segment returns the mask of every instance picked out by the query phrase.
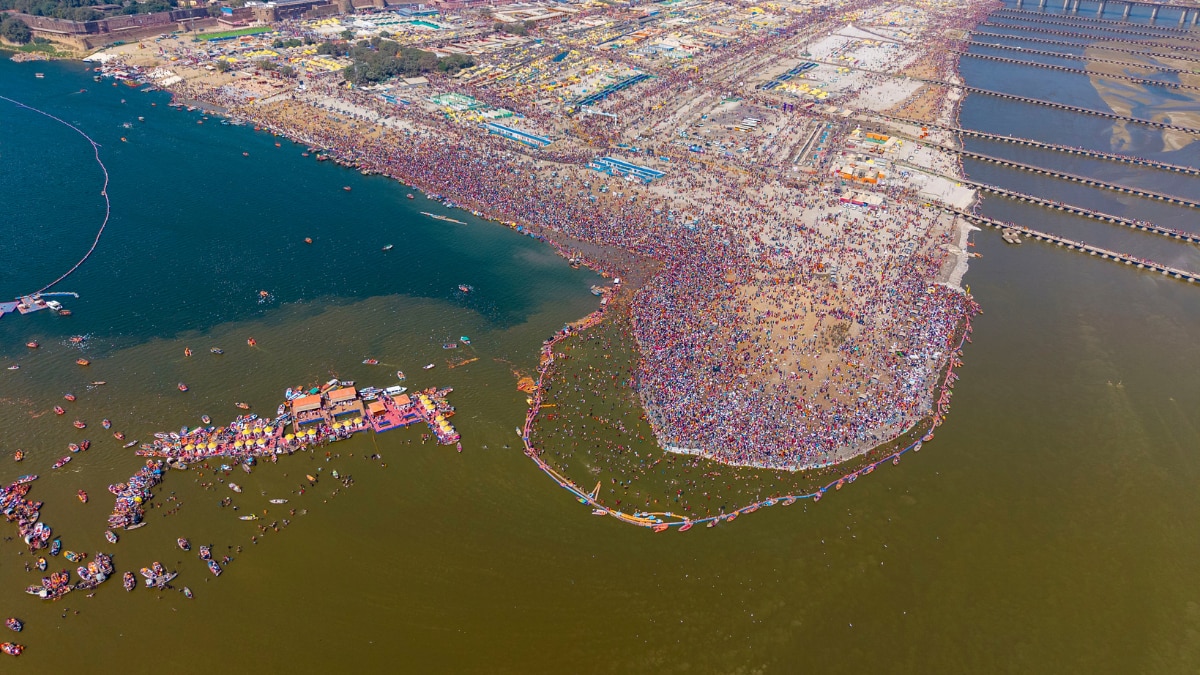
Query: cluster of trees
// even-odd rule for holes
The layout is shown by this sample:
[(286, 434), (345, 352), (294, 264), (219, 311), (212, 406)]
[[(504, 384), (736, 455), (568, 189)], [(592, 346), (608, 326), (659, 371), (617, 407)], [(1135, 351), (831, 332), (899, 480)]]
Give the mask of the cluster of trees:
[(32, 38), (32, 33), (28, 25), (24, 22), (18, 19), (10, 17), (4, 17), (0, 19), (0, 37), (9, 42), (22, 45), (29, 43)]
[(307, 43), (308, 44), (312, 43), (312, 39), (302, 40), (298, 38), (292, 38), (285, 40), (281, 38), (277, 38), (272, 42), (272, 47), (276, 49), (297, 47)]
[(510, 34), (524, 36), (536, 25), (531, 21), (519, 22), (503, 23), (497, 22), (494, 26), (494, 32), (505, 32)]
[[(79, 21), (89, 21), (104, 18), (105, 14), (94, 8), (95, 5), (106, 4), (106, 0), (0, 0), (0, 10), (10, 10), (33, 15)], [(141, 2), (131, 0), (123, 3), (124, 7), (120, 10), (119, 14), (134, 14), (167, 11), (177, 6), (175, 0), (148, 0)]]
[(365, 84), (381, 82), (397, 76), (411, 77), (434, 71), (451, 74), (475, 64), (469, 56), (458, 54), (439, 59), (434, 53), (402, 46), (394, 41), (376, 37), (369, 41), (363, 40), (352, 46), (348, 44), (338, 45), (323, 43), (318, 49), (319, 53), (348, 56), (354, 62), (345, 68), (343, 74), (346, 79), (355, 84)]

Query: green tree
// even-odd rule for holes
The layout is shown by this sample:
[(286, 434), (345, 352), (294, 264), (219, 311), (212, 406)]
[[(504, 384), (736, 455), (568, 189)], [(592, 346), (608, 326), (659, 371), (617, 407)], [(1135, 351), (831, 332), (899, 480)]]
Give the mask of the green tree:
[(345, 29), (340, 34), (341, 38), (345, 40), (352, 40), (355, 36), (355, 31), (349, 29)]
[(30, 42), (32, 38), (32, 33), (28, 25), (19, 19), (6, 18), (0, 26), (0, 36), (10, 42), (18, 44), (26, 44)]
[(231, 65), (228, 61), (222, 60), (218, 60), (215, 67), (218, 72), (225, 73), (231, 69)]

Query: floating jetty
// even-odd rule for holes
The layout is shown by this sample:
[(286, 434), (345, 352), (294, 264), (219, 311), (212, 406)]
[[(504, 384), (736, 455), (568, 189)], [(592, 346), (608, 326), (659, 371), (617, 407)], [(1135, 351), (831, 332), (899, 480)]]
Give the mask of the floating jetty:
[[(1200, 135), (1200, 129), (1176, 125), (1077, 106), (1068, 105), (1036, 98), (1022, 96), (941, 80), (929, 78), (907, 77), (908, 80), (924, 82), (959, 89), (966, 92), (980, 94), (1013, 101), (1048, 107), (1061, 110), (1143, 125), (1161, 129), (1166, 129)], [(840, 63), (825, 61), (817, 61), (822, 64), (840, 68), (848, 68), (888, 78), (900, 78), (896, 74)]]
[[(1038, 55), (1094, 63), (1104, 63), (1129, 68), (1136, 68), (1141, 69), (1150, 68), (1162, 73), (1183, 74), (1191, 74), (1192, 70), (1179, 68), (1172, 68), (1156, 64), (1142, 64), (1069, 53), (1040, 50), (996, 43), (977, 41), (972, 40), (965, 43), (972, 46), (1012, 51), (1028, 55)], [(982, 55), (972, 52), (958, 52), (963, 55), (976, 56)], [(1094, 73), (1082, 71), (1089, 75), (1108, 76), (1102, 73)], [(1031, 61), (1029, 65), (1035, 65)]]
[(1171, 278), (1194, 283), (1200, 282), (1200, 274), (1186, 271), (1132, 255), (1101, 248), (1059, 236), (1039, 231), (1009, 222), (1004, 222), (951, 207), (942, 205), (943, 210), (956, 214), (975, 223), (998, 229), (1003, 233), (1019, 233), (1027, 238), (1054, 244), (1061, 247), (1082, 252), (1143, 270), (1152, 271)]
[[(1033, 18), (1000, 16), (999, 18), (1015, 21), (1020, 21), (1078, 29), (1091, 29), (1108, 33), (1113, 33), (1158, 39), (1168, 39), (1200, 43), (1200, 39), (1185, 32), (1181, 34), (1168, 35), (1161, 32), (1151, 32), (1147, 30), (1137, 30), (1129, 28), (1092, 26), (1082, 25), (1078, 22), (1066, 21), (1044, 18)], [(996, 23), (989, 21), (981, 25), (992, 27), (1001, 27), (1013, 29), (1041, 31), (1049, 31), (1032, 26)], [(1113, 37), (1106, 35), (1088, 35), (1092, 39)], [(1152, 26), (1143, 27), (1158, 30), (1162, 29)]]
[(353, 387), (334, 384), (292, 394), (274, 419), (244, 414), (225, 427), (207, 427), (156, 434), (156, 441), (142, 446), (136, 453), (141, 456), (166, 459), (170, 464), (189, 463), (219, 456), (239, 459), (293, 453), (317, 445), (344, 439), (361, 431), (371, 430), (380, 433), (420, 423), (428, 425), (440, 444), (453, 444), (461, 438), (448, 420), (456, 411), (445, 398), (453, 389), (430, 388), (409, 396), (397, 388), (386, 390), (367, 388), (360, 391)]
[[(1099, 35), (1084, 33), (1079, 33), (1035, 26), (1015, 25), (985, 21), (978, 25), (987, 28), (998, 28), (1014, 30), (1020, 30), (1072, 38), (1092, 40), (1103, 39), (1120, 40), (1126, 43), (1160, 47), (1170, 47), (1155, 40), (1183, 40), (1191, 42), (1200, 42), (1200, 39), (1156, 34), (1140, 31), (1122, 29), (1110, 31), (1128, 35), (1153, 38), (1153, 40), (1125, 39), (1114, 36)], [(1090, 27), (1070, 24), (1060, 24), (1068, 27), (1085, 29)], [(1102, 29), (1108, 31), (1111, 29)]]
[(20, 297), (8, 302), (0, 302), (0, 318), (9, 313), (27, 314), (44, 310), (51, 310), (63, 316), (69, 316), (71, 311), (64, 309), (58, 301), (44, 299), (49, 296), (70, 296), (75, 298), (79, 297), (78, 293), (70, 292), (57, 292), (53, 293), (36, 293)]
[[(1088, 149), (1054, 144), (1018, 137), (996, 134), (957, 127), (939, 126), (912, 119), (878, 113), (872, 113), (875, 117), (891, 121), (929, 129), (937, 129), (956, 133), (969, 137), (1030, 147), (1097, 159), (1140, 166), (1196, 176), (1200, 176), (1200, 169), (1193, 167), (1174, 164), (1114, 153), (1110, 153)], [(927, 139), (913, 139), (925, 143)]]
[[(1089, 48), (1113, 52), (1132, 54), (1142, 56), (1156, 56), (1187, 61), (1200, 62), (1200, 56), (1189, 56), (1182, 54), (1165, 54), (1144, 49), (1135, 49), (1118, 47), (1099, 43), (1094, 44), (1075, 42), (1067, 42), (1038, 37), (1006, 34), (976, 30), (968, 31), (973, 35), (1038, 43), (1082, 49)], [(1090, 40), (1094, 40), (1094, 36), (1086, 36)]]
[[(1180, 197), (1120, 184), (1106, 182), (1079, 175), (1006, 159), (919, 139), (909, 139), (919, 143), (968, 158), (1051, 177), (1078, 183), (1089, 186), (1160, 201), (1190, 208), (1200, 208), (1200, 203)], [(1163, 233), (1178, 234), (1189, 241), (1200, 241), (1200, 238), (1182, 231), (1160, 228)], [(1005, 189), (981, 183), (973, 183), (980, 188), (999, 194)], [(1119, 216), (1111, 216), (1097, 212), (1091, 212), (1102, 219), (1117, 223)], [(1080, 215), (1089, 215), (1080, 207), (1077, 211)], [(1120, 219), (1128, 223), (1141, 222), (1127, 219)], [(1045, 201), (1059, 207), (1059, 202)], [(960, 179), (965, 183), (972, 183), (967, 179)]]
[[(1073, 21), (1107, 25), (1126, 26), (1130, 25), (1129, 21), (1105, 19), (1097, 17), (1090, 17), (1075, 15), (1068, 16), (1038, 11), (1008, 8), (997, 10), (996, 14), (1015, 14), (1030, 17), (1036, 17), (1055, 16)], [(1187, 34), (1191, 30), (1187, 28), (1136, 24), (1145, 28), (1179, 34)], [(1114, 0), (1114, 4), (1125, 4), (1127, 12), (1124, 17), (1127, 18), (1130, 4)], [(1098, 15), (1108, 5), (1107, 0), (1098, 7)], [(1044, 6), (1045, 0), (1040, 0), (1039, 7)], [(1029, 18), (1024, 20), (1036, 21), (1040, 19)], [(1181, 6), (1174, 6), (1181, 9), (1192, 9)], [(1022, 2), (1018, 2), (1018, 7), (1022, 6)], [(1099, 26), (1095, 26), (1099, 30), (1104, 30)], [(1082, 25), (1079, 27), (1091, 27)]]
[(941, 176), (949, 180), (953, 180), (991, 194), (995, 194), (1023, 202), (1042, 206), (1046, 208), (1087, 218), (1119, 225), (1181, 241), (1192, 243), (1200, 243), (1200, 234), (1192, 233), (1165, 227), (1146, 221), (1136, 220), (1101, 212), (1070, 204), (1047, 199), (968, 179), (946, 176), (917, 165), (897, 161), (896, 164), (905, 166), (914, 170)]
[[(1119, 74), (1091, 72), (1081, 69), (1033, 61), (1029, 61), (967, 51), (954, 51), (960, 56), (1011, 64), (1045, 69), (1092, 77), (1121, 80), (1149, 86), (1158, 86), (1175, 89), (1181, 89), (1200, 90), (1200, 86), (1189, 85), (1180, 83)], [(1129, 67), (1137, 67), (1136, 64), (1125, 64)]]

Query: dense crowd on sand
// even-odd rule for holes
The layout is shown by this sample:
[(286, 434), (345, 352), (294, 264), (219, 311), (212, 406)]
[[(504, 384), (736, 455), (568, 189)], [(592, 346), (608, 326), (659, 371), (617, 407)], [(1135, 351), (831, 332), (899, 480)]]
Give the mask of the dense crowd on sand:
[[(662, 446), (731, 463), (795, 469), (843, 460), (890, 439), (929, 413), (935, 376), (948, 357), (952, 335), (972, 305), (960, 291), (937, 283), (952, 231), (948, 223), (932, 227), (937, 211), (919, 206), (898, 188), (889, 189), (886, 213), (867, 216), (846, 209), (821, 184), (783, 185), (772, 161), (740, 173), (717, 173), (683, 150), (659, 148), (670, 159), (667, 175), (649, 188), (598, 194), (590, 188), (599, 175), (584, 167), (596, 152), (579, 144), (557, 144), (532, 156), (475, 126), (396, 107), (371, 94), (311, 80), (307, 89), (248, 106), (235, 91), (184, 82), (172, 88), (177, 95), (215, 103), (289, 137), (326, 150), (344, 164), (392, 176), (500, 220), (513, 220), (539, 233), (555, 232), (580, 240), (620, 247), (659, 261), (663, 272), (639, 290), (630, 307), (642, 357), (633, 380)], [(577, 124), (601, 142), (617, 138), (629, 125), (650, 126), (664, 115), (653, 106), (678, 92), (704, 86), (703, 73), (685, 71), (664, 74), (635, 93), (625, 91), (614, 100), (622, 119), (586, 115)], [(764, 40), (749, 40), (720, 54), (720, 63), (729, 64), (759, 48)], [(902, 236), (913, 242), (914, 248), (899, 261), (892, 255)], [(827, 266), (844, 269), (841, 279), (829, 279)], [(508, 105), (485, 90), (469, 93)], [(785, 31), (793, 34), (806, 27), (801, 21)], [(532, 120), (547, 113), (523, 109)]]

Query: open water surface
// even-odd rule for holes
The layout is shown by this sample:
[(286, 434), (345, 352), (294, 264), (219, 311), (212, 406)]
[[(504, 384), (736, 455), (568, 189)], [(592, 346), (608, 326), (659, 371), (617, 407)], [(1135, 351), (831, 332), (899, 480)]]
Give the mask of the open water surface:
[[(525, 412), (512, 372), (531, 373), (541, 339), (597, 306), (587, 287), (598, 280), (529, 238), (460, 214), (467, 227), (429, 220), (417, 212), (436, 205), (394, 183), (301, 158), (299, 145), (166, 108), (163, 96), (95, 82), (75, 64), (0, 63), (0, 93), (60, 115), (96, 137), (113, 178), (114, 219), (94, 258), (60, 288), (82, 293), (69, 319), (46, 314), (0, 318), (0, 360), (23, 368), (0, 372), (0, 450), (30, 453), (20, 466), (0, 458), (0, 480), (40, 472), (29, 497), (46, 501), (43, 516), (72, 550), (110, 550), (119, 571), (163, 560), (197, 596), (121, 590), (118, 580), (48, 605), (20, 592), (36, 580), (17, 541), (0, 542), (0, 614), (25, 619), (23, 668), (124, 668), (129, 672), (296, 671), (503, 672), (1195, 672), (1200, 666), (1200, 491), (1200, 345), (1200, 288), (1036, 243), (1007, 248), (993, 231), (974, 234), (979, 254), (965, 280), (983, 305), (948, 421), (924, 449), (816, 503), (764, 509), (729, 526), (659, 535), (592, 516), (521, 456), (513, 430)], [(388, 385), (403, 368), (411, 386), (451, 385), (465, 452), (420, 443), (420, 430), (360, 437), (328, 448), (339, 457), (298, 455), (234, 478), (247, 489), (234, 503), (292, 524), (251, 544), (252, 526), (216, 504), (229, 490), (203, 491), (196, 471), (169, 474), (144, 527), (105, 545), (106, 484), (127, 478), (140, 463), (97, 426), (104, 415), (133, 438), (197, 422), (202, 412), (227, 422), (238, 399), (269, 415), (287, 386), (338, 378)], [(7, 104), (0, 106), (0, 298), (34, 290), (69, 267), (88, 246), (101, 217), (100, 176), (86, 142), (67, 128)], [(963, 105), (963, 126), (1063, 143), (1112, 148), (1112, 123), (971, 95)], [(988, 197), (983, 212), (1194, 269), (1200, 268), (1197, 248)], [(1111, 211), (1194, 230), (1195, 213), (1131, 197), (1080, 193), (1077, 186), (968, 162), (971, 177)], [(963, 60), (962, 75), (972, 84), (1021, 93), (1027, 67)], [(173, 546), (176, 537), (244, 549), (219, 580)], [(1200, 198), (1200, 180), (1172, 178), (1167, 190), (1144, 169), (1104, 166), (1104, 177)], [(1197, 166), (1197, 148), (1161, 153), (1161, 140), (1139, 131), (1129, 152)], [(1061, 95), (1101, 106), (1085, 77), (1045, 72)], [(60, 472), (48, 469), (69, 441), (88, 435), (95, 445)], [(994, 143), (984, 151), (1034, 162), (1046, 154)], [(68, 390), (80, 396), (63, 419), (47, 412)], [(88, 333), (86, 371), (66, 337)], [(287, 494), (320, 467), (323, 481), (304, 495)], [(308, 514), (290, 516), (265, 501), (277, 495)], [(1088, 174), (1094, 165), (1065, 157), (1056, 166)], [(473, 347), (443, 352), (440, 344), (467, 334)], [(334, 496), (333, 468), (357, 480)], [(478, 355), (481, 360), (451, 371), (446, 362)], [(78, 415), (92, 426), (79, 433), (68, 422)], [(86, 507), (72, 497), (82, 487), (93, 495)], [(31, 354), (22, 344), (33, 337), (44, 346)]]

